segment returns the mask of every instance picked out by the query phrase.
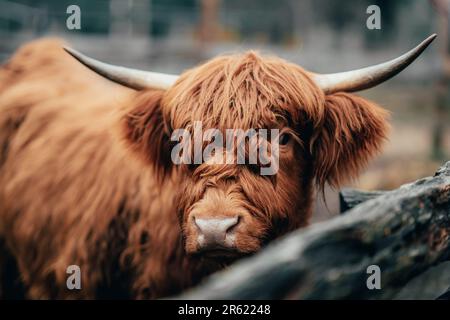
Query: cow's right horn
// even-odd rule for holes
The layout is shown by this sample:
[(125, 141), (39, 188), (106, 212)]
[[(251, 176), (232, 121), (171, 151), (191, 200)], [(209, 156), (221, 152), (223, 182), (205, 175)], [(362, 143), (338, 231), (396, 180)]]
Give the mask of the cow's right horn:
[(148, 88), (165, 90), (172, 86), (179, 77), (175, 75), (143, 71), (119, 66), (111, 65), (91, 58), (69, 47), (65, 47), (63, 49), (84, 65), (100, 75), (112, 81), (136, 90), (140, 90)]

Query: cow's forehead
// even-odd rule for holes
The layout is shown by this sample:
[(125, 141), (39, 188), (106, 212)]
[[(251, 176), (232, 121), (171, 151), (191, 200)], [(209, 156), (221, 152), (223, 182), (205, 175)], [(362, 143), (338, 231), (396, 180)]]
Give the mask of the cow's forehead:
[(252, 51), (246, 53), (218, 57), (183, 73), (178, 81), (172, 88), (168, 90), (163, 101), (165, 115), (171, 122), (172, 127), (176, 128), (183, 127), (198, 121), (202, 121), (206, 127), (231, 128), (264, 128), (271, 127), (281, 124), (289, 118), (296, 120), (300, 111), (315, 112), (314, 109), (321, 108), (323, 103), (323, 93), (314, 83), (307, 72), (295, 65), (275, 57), (264, 57)]

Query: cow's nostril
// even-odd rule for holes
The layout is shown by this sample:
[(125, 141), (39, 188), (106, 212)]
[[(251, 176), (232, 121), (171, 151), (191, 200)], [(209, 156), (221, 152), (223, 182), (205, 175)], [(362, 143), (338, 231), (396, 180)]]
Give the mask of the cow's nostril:
[(227, 230), (226, 228), (226, 233), (228, 233), (232, 232), (234, 228), (238, 225), (240, 221), (240, 217), (238, 216), (234, 217), (233, 217), (229, 224)]
[(233, 217), (219, 218), (198, 218), (194, 217), (194, 222), (197, 227), (198, 231), (198, 242), (201, 247), (205, 248), (212, 247), (210, 248), (219, 247), (231, 247), (234, 241), (230, 239), (234, 229), (238, 224), (240, 220), (238, 216)]

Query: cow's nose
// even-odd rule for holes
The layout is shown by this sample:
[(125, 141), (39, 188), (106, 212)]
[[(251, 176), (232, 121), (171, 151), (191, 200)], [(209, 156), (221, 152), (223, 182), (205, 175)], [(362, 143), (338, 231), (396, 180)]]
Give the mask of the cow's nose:
[(194, 221), (198, 229), (198, 244), (200, 248), (205, 249), (211, 249), (230, 248), (234, 246), (234, 230), (235, 226), (239, 223), (239, 216), (234, 217), (218, 218), (194, 218)]

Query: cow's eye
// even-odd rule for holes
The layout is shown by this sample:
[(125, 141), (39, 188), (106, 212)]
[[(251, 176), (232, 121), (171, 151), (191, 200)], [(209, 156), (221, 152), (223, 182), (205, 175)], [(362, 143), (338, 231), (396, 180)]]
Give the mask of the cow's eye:
[(280, 145), (284, 145), (288, 144), (291, 139), (291, 138), (290, 134), (288, 134), (284, 133), (286, 134), (281, 134), (279, 138), (279, 143)]

